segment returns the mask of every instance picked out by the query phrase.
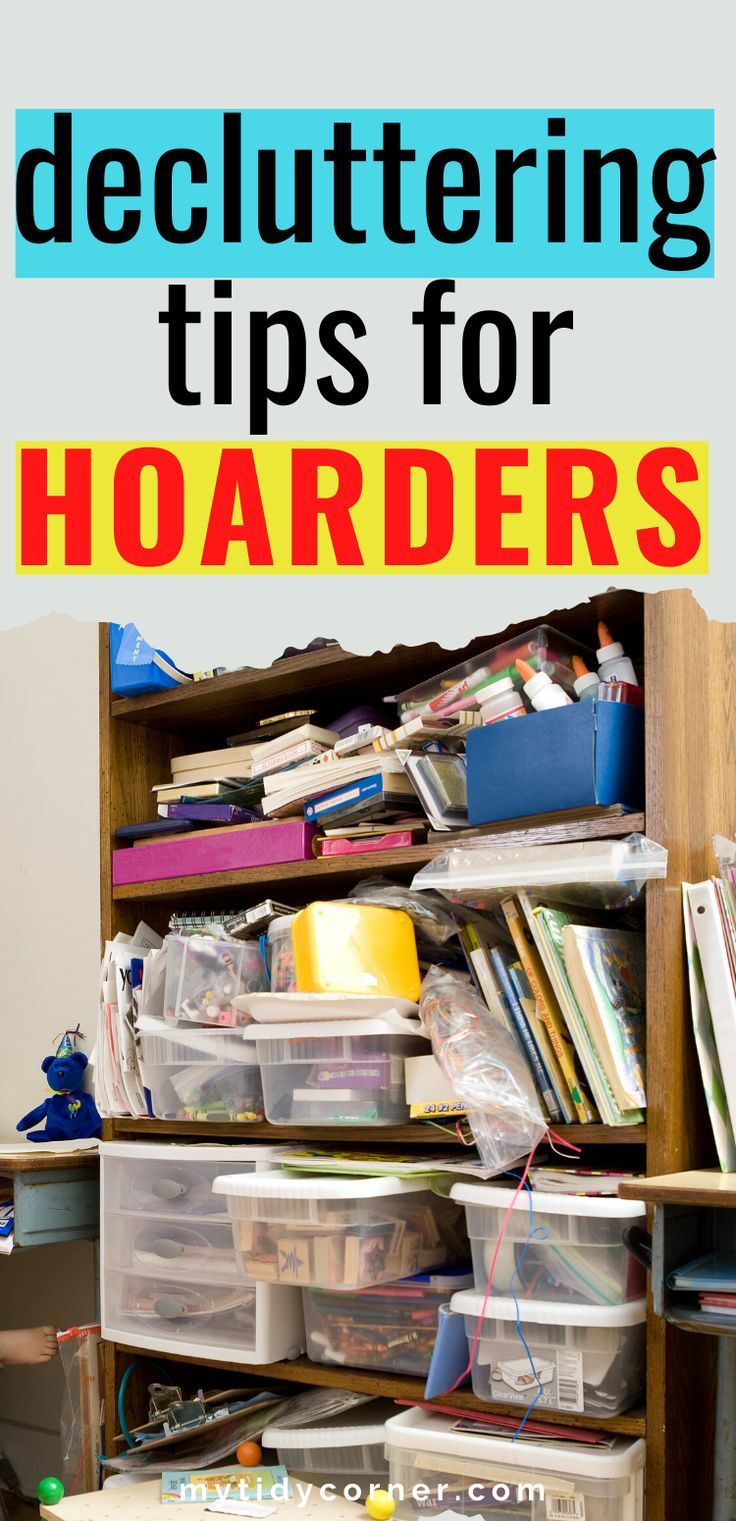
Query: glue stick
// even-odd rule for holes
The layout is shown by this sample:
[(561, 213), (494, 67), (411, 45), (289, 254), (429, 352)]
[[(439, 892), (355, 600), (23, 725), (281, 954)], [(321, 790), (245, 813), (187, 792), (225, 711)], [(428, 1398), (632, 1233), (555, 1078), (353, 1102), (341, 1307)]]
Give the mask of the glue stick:
[(599, 647), (597, 651), (598, 674), (601, 681), (619, 681), (638, 686), (638, 679), (631, 661), (625, 654), (621, 643), (614, 640), (605, 622), (598, 622), (598, 631)]
[(535, 672), (532, 666), (525, 660), (517, 659), (516, 666), (524, 682), (524, 690), (535, 710), (542, 711), (571, 704), (571, 699), (567, 693), (544, 672)]
[(575, 674), (574, 689), (580, 700), (593, 700), (599, 695), (600, 677), (595, 673), (591, 672), (581, 657), (575, 655), (572, 659), (573, 670)]

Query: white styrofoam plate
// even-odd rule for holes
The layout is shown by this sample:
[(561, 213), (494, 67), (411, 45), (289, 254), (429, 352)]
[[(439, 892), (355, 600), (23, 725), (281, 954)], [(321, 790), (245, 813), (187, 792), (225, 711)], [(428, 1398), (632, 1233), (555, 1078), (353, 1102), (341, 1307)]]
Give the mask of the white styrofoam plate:
[(385, 995), (367, 994), (287, 993), (270, 992), (241, 995), (233, 1000), (233, 1006), (243, 1012), (249, 1012), (254, 1020), (260, 1023), (270, 1024), (347, 1019), (374, 1018), (393, 1013), (406, 1017), (417, 1016), (418, 1005), (410, 1001)]

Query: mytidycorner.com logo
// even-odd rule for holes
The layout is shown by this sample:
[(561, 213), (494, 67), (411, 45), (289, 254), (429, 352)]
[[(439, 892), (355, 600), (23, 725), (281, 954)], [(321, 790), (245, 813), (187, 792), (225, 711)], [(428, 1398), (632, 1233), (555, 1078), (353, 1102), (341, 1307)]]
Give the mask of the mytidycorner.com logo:
[[(451, 1512), (454, 1507), (471, 1505), (481, 1507), (528, 1504), (546, 1501), (547, 1521), (575, 1521), (585, 1513), (577, 1508), (574, 1497), (547, 1495), (544, 1486), (538, 1483), (522, 1483), (510, 1485), (502, 1481), (491, 1483), (471, 1480), (462, 1485), (439, 1482), (435, 1484), (418, 1483), (408, 1488), (399, 1483), (361, 1485), (351, 1481), (341, 1488), (331, 1482), (318, 1486), (310, 1482), (286, 1478), (264, 1486), (259, 1477), (254, 1484), (245, 1479), (214, 1484), (217, 1494), (216, 1509), (225, 1514), (231, 1504), (234, 1512), (245, 1501), (262, 1501), (283, 1502), (295, 1498), (299, 1509), (311, 1504), (318, 1498), (327, 1504), (341, 1498), (354, 1502), (385, 1494), (396, 1508), (408, 1502), (414, 1515), (435, 1514), (439, 1504)], [(206, 1484), (197, 1482), (182, 1484), (178, 1502), (208, 1503), (214, 1506)]]

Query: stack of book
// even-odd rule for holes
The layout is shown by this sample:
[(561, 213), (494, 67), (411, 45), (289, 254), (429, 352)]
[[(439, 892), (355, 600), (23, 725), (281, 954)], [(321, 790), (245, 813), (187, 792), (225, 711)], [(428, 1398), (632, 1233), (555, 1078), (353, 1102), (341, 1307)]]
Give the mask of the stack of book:
[(459, 930), (470, 973), (491, 1011), (512, 1031), (521, 1046), (551, 1122), (629, 1125), (641, 1122), (646, 1104), (644, 1033), (645, 968), (643, 935), (639, 931), (616, 928), (605, 916), (571, 914), (520, 891), (501, 903), (509, 939), (506, 943), (495, 920), (477, 917)]
[(721, 1169), (726, 1173), (736, 1170), (736, 843), (722, 836), (714, 836), (713, 843), (720, 874), (698, 884), (683, 884), (683, 900), (692, 1020), (706, 1101)]

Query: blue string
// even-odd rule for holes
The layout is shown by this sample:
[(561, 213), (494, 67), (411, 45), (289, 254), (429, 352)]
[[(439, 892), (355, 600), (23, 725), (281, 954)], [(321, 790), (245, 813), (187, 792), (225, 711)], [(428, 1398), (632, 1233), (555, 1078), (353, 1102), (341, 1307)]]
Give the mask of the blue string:
[[(522, 1329), (518, 1299), (513, 1289), (514, 1281), (518, 1278), (527, 1250), (534, 1240), (543, 1240), (549, 1235), (548, 1231), (544, 1226), (535, 1229), (533, 1211), (533, 1191), (527, 1178), (524, 1184), (529, 1196), (529, 1232), (515, 1265), (509, 1284), (509, 1294), (513, 1301), (516, 1314), (515, 1329), (526, 1354), (533, 1374), (537, 1382), (537, 1393), (525, 1411), (522, 1419), (512, 1436), (512, 1441), (517, 1441), (525, 1425), (542, 1396), (544, 1388), (538, 1375), (531, 1352)], [(509, 1174), (518, 1179), (520, 1174)]]

